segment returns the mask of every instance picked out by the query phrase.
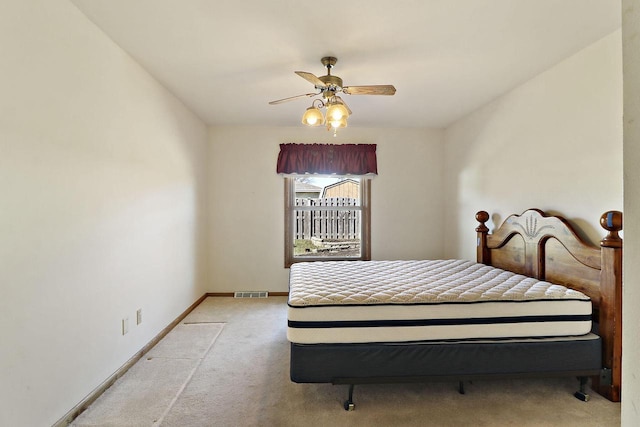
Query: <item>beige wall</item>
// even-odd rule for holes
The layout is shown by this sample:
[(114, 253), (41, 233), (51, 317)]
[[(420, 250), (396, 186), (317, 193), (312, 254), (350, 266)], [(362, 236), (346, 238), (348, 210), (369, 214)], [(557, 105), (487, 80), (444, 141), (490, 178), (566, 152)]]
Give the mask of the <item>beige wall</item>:
[(623, 55), (624, 87), (624, 173), (625, 177), (624, 188), (624, 223), (625, 233), (624, 252), (623, 321), (623, 358), (622, 407), (622, 426), (636, 426), (640, 417), (640, 309), (640, 265), (637, 261), (640, 257), (640, 78), (640, 6), (636, 0), (623, 0)]
[(445, 172), (447, 227), (446, 256), (475, 259), (475, 212), (486, 209), (492, 216), (490, 228), (502, 222), (507, 215), (535, 207), (564, 215), (582, 227), (591, 241), (598, 242), (604, 233), (598, 223), (601, 213), (613, 209), (622, 210), (623, 175), (622, 170), (622, 97), (621, 32), (617, 31), (567, 59), (449, 127), (445, 133)]
[(287, 291), (288, 270), (284, 268), (283, 217), (283, 178), (275, 173), (280, 143), (376, 143), (379, 175), (372, 180), (372, 258), (377, 259), (401, 259), (441, 257), (443, 244), (442, 225), (442, 132), (420, 129), (367, 129), (349, 128), (340, 130), (337, 139), (324, 130), (299, 127), (285, 128), (215, 127), (210, 130), (209, 181), (211, 208), (209, 215), (211, 250), (209, 261), (211, 272), (210, 292), (229, 292), (239, 290)]
[[(205, 292), (204, 245), (204, 210), (207, 127), (90, 22), (70, 2), (23, 0), (2, 3), (0, 18), (0, 234), (0, 426), (46, 426), (54, 423), (116, 370)], [(121, 318), (129, 317), (129, 334), (121, 335)], [(135, 311), (143, 309), (143, 324), (135, 326)]]

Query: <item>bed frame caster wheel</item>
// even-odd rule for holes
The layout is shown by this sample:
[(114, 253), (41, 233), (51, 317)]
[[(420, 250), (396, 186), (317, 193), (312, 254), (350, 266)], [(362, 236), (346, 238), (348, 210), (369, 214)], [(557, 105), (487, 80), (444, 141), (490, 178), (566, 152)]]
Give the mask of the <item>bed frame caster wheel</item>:
[(581, 391), (578, 391), (574, 393), (574, 397), (581, 401), (586, 402), (590, 400), (590, 395), (586, 393)]

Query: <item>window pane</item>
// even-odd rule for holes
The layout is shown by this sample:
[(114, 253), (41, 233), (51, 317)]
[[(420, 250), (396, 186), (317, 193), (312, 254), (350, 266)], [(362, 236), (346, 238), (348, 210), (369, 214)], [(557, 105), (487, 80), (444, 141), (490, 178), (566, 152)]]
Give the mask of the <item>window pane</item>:
[(295, 201), (293, 209), (293, 257), (298, 258), (310, 257), (343, 258), (361, 258), (361, 224), (362, 218), (360, 188), (361, 180), (357, 178), (313, 177), (297, 177), (295, 181)]
[(360, 206), (360, 188), (361, 178), (333, 177), (295, 177), (295, 197), (302, 199), (339, 198), (344, 198), (351, 199), (353, 204)]

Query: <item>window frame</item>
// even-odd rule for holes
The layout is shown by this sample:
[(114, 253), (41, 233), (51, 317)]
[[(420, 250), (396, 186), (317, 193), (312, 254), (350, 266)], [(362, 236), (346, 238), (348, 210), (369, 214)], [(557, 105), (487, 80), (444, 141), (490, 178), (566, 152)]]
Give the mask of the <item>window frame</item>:
[[(284, 267), (288, 268), (293, 264), (298, 262), (315, 261), (331, 261), (342, 260), (346, 261), (365, 260), (371, 260), (371, 179), (367, 177), (359, 177), (361, 180), (360, 186), (361, 218), (361, 239), (360, 246), (361, 252), (359, 257), (321, 256), (323, 257), (306, 256), (302, 258), (294, 256), (293, 242), (294, 224), (293, 216), (295, 211), (295, 180), (296, 176), (291, 175), (289, 176), (284, 176), (284, 228)], [(350, 177), (347, 175), (339, 175), (338, 177)]]

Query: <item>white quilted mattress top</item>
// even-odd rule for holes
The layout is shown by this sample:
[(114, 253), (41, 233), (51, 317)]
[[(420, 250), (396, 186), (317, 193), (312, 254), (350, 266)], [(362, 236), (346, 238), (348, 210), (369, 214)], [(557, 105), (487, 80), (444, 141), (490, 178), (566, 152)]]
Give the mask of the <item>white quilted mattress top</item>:
[(289, 305), (293, 307), (332, 305), (409, 304), (496, 301), (514, 301), (560, 299), (571, 299), (590, 300), (585, 294), (564, 287), (466, 260), (421, 260), (417, 261), (385, 261), (311, 262), (294, 264), (290, 271), (290, 284)]

